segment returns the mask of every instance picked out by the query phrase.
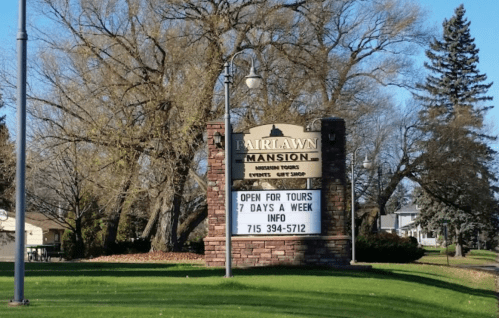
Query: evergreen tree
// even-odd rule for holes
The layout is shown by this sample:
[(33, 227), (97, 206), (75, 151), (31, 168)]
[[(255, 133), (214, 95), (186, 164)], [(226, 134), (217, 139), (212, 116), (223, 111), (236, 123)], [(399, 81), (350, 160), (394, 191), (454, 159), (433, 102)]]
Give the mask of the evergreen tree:
[(423, 107), (420, 116), (424, 124), (421, 128), (428, 138), (422, 142), (421, 170), (412, 177), (424, 188), (424, 195), (419, 198), (431, 201), (422, 211), (422, 220), (426, 219), (427, 224), (434, 224), (444, 216), (453, 222), (452, 227), (455, 231), (456, 243), (456, 256), (462, 256), (463, 230), (467, 229), (474, 222), (483, 223), (490, 219), (491, 207), (495, 205), (493, 183), (497, 180), (491, 170), (494, 151), (485, 143), (494, 138), (483, 133), (483, 118), (487, 110), (492, 107), (483, 104), (493, 98), (485, 94), (493, 83), (486, 83), (487, 77), (478, 71), (478, 51), (470, 34), (470, 24), (464, 16), (465, 12), (463, 4), (455, 10), (455, 15), (449, 20), (443, 22), (443, 40), (434, 39), (426, 53), (429, 60), (424, 66), (430, 71), (424, 84), (418, 87), (423, 93), (417, 96)]
[(453, 123), (459, 126), (481, 128), (485, 111), (493, 106), (480, 106), (479, 103), (492, 100), (492, 97), (485, 95), (493, 83), (484, 83), (487, 79), (486, 74), (480, 74), (477, 68), (479, 60), (478, 55), (479, 50), (474, 43), (474, 39), (470, 34), (470, 24), (464, 16), (465, 12), (464, 6), (460, 5), (455, 11), (455, 15), (449, 20), (444, 20), (443, 27), (443, 41), (434, 39), (426, 53), (430, 62), (425, 62), (425, 67), (432, 73), (427, 76), (425, 85), (420, 85), (419, 88), (427, 92), (427, 96), (417, 96), (425, 103), (426, 111), (422, 114), (430, 126)]

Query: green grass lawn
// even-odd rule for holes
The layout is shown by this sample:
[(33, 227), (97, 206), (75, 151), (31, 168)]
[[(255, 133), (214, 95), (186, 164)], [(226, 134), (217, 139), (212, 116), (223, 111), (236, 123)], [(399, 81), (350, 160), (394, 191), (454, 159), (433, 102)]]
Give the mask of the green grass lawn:
[[(449, 265), (452, 266), (477, 265), (485, 265), (490, 264), (495, 262), (497, 258), (497, 253), (491, 251), (483, 250), (470, 250), (465, 257), (457, 258), (449, 256)], [(416, 262), (419, 263), (447, 265), (447, 257), (445, 253), (445, 248), (437, 248), (425, 247), (425, 256), (424, 256)]]
[(322, 269), (270, 268), (235, 269), (233, 278), (223, 278), (224, 269), (207, 268), (200, 265), (83, 263), (26, 263), (25, 297), (31, 301), (30, 307), (12, 308), (7, 306), (8, 299), (13, 296), (13, 263), (0, 263), (0, 303), (0, 317), (244, 317), (440, 317), (466, 317), (497, 318), (497, 301), (494, 290), (494, 277), (487, 273), (452, 267), (421, 264), (373, 264), (374, 270), (368, 272), (346, 271)]

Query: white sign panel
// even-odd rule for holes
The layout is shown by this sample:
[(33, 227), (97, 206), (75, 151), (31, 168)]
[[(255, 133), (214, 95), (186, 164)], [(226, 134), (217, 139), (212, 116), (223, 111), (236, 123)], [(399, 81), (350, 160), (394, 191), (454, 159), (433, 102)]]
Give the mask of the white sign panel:
[(321, 221), (320, 190), (284, 190), (282, 191), (236, 191), (232, 192), (232, 230), (234, 235), (267, 235), (284, 234), (288, 235), (305, 234), (320, 234), (321, 230)]

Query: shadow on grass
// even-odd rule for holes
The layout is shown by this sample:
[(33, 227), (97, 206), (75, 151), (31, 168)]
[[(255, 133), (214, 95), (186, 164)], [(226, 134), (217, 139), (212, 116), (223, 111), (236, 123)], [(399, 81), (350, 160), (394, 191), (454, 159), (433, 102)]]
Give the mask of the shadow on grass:
[[(60, 291), (51, 292), (50, 298), (61, 300), (57, 304), (57, 315), (66, 314), (70, 311), (74, 314), (83, 310), (87, 313), (103, 307), (113, 307), (113, 313), (117, 318), (119, 310), (126, 311), (127, 307), (142, 311), (149, 309), (144, 307), (162, 307), (171, 310), (202, 310), (204, 315), (192, 315), (198, 317), (214, 317), (209, 311), (217, 311), (219, 316), (256, 317), (273, 314), (287, 316), (316, 317), (373, 317), (377, 316), (390, 317), (405, 317), (418, 318), (427, 317), (425, 313), (421, 313), (421, 309), (431, 305), (423, 301), (414, 301), (408, 309), (407, 300), (402, 297), (379, 296), (366, 299), (366, 295), (344, 293), (340, 290), (321, 292), (308, 291), (304, 293), (299, 290), (285, 290), (277, 288), (252, 286), (231, 280), (227, 280), (215, 285), (164, 284), (134, 290), (133, 288), (116, 290), (114, 286), (98, 285), (99, 295), (90, 292), (79, 293), (77, 297), (68, 295), (68, 288), (60, 288)], [(440, 317), (469, 317), (470, 312), (450, 308), (451, 312), (447, 306), (431, 304), (433, 313)], [(82, 290), (89, 287), (73, 282), (71, 288)], [(30, 310), (36, 310), (37, 302), (33, 300)], [(242, 313), (235, 315), (230, 310), (235, 311), (243, 309)], [(48, 310), (45, 305), (41, 305), (44, 311)], [(183, 312), (183, 316), (189, 316), (188, 312)], [(32, 297), (39, 297), (33, 291)]]
[[(226, 274), (224, 268), (207, 268), (202, 265), (188, 264), (164, 264), (94, 263), (25, 263), (26, 277), (86, 277), (90, 278), (105, 277), (120, 277), (124, 278), (139, 277), (166, 277), (179, 278), (222, 277)], [(438, 287), (455, 291), (462, 293), (484, 297), (496, 297), (493, 291), (471, 288), (433, 278), (419, 276), (413, 272), (401, 269), (394, 270), (388, 269), (374, 269), (370, 271), (358, 271), (333, 269), (322, 267), (309, 267), (305, 268), (289, 266), (274, 266), (270, 267), (259, 267), (243, 269), (237, 268), (233, 269), (234, 276), (288, 276), (292, 275), (301, 276), (351, 277), (356, 278), (387, 279)], [(0, 263), (0, 277), (13, 277), (14, 263)], [(434, 266), (447, 267), (446, 265), (429, 264)]]
[[(145, 317), (149, 307), (184, 311), (183, 316), (214, 317), (221, 315), (238, 317), (259, 316), (275, 314), (279, 315), (311, 317), (404, 317), (419, 318), (428, 317), (428, 309), (436, 317), (472, 317), (474, 313), (445, 303), (433, 302), (422, 299), (407, 298), (403, 293), (387, 295), (375, 295), (362, 288), (347, 291), (332, 288), (318, 291), (310, 290), (303, 292), (299, 286), (289, 287), (279, 284), (245, 283), (232, 279), (222, 280), (213, 284), (197, 283), (187, 279), (190, 283), (171, 283), (165, 282), (136, 284), (124, 282), (117, 284), (91, 277), (85, 279), (68, 277), (68, 280), (53, 284), (47, 281), (38, 283), (30, 288), (30, 297), (37, 300), (32, 302), (29, 314), (37, 315), (37, 307), (45, 312), (51, 309), (46, 306), (55, 306), (53, 310), (54, 317), (64, 317), (70, 313), (74, 316), (79, 316), (79, 312), (85, 311), (85, 317), (90, 317), (89, 313), (103, 307), (113, 308), (113, 316), (117, 317), (122, 313), (127, 313), (132, 308)], [(380, 277), (414, 282), (412, 275), (399, 274), (388, 271), (376, 271), (361, 274), (371, 278)], [(237, 276), (271, 274), (262, 269), (238, 270), (233, 273)], [(347, 276), (360, 274), (328, 271), (322, 276)], [(280, 275), (311, 275), (309, 272), (294, 270)], [(473, 289), (456, 289), (466, 294)], [(446, 288), (456, 288), (448, 285), (440, 284)], [(477, 293), (488, 298), (488, 293)], [(233, 314), (239, 310), (243, 310), (238, 315)], [(194, 310), (203, 311), (195, 315)], [(5, 309), (0, 308), (0, 316)], [(157, 272), (148, 272), (152, 276)], [(215, 311), (217, 315), (207, 313)], [(223, 271), (213, 271), (219, 274)]]

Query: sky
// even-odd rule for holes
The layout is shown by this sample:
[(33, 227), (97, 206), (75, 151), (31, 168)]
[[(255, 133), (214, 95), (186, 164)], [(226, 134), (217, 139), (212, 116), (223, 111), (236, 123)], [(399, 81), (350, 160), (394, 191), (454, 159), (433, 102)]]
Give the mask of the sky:
[[(421, 4), (428, 12), (428, 24), (436, 27), (440, 35), (442, 31), (442, 23), (445, 18), (449, 19), (454, 13), (454, 9), (463, 3), (466, 10), (465, 16), (471, 23), (471, 36), (475, 38), (475, 43), (479, 49), (479, 63), (478, 67), (481, 73), (486, 73), (489, 82), (495, 82), (487, 94), (495, 99), (491, 104), (497, 106), (487, 114), (486, 122), (495, 126), (494, 133), (499, 135), (499, 42), (496, 37), (499, 33), (499, 0), (418, 0)], [(16, 41), (18, 13), (18, 0), (0, 0), (0, 52), (7, 50), (14, 50), (16, 46)], [(10, 130), (15, 129), (15, 116), (11, 111), (7, 111), (7, 118)], [(29, 20), (30, 14), (29, 1), (28, 0), (27, 14)], [(423, 51), (421, 51), (421, 56), (420, 60), (422, 65), (424, 61)], [(29, 27), (27, 31), (29, 36), (30, 32)], [(28, 42), (28, 52), (29, 50), (29, 40)], [(495, 147), (498, 151), (499, 147)]]

